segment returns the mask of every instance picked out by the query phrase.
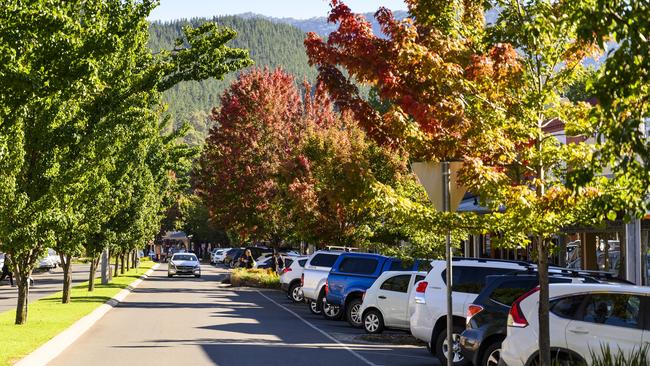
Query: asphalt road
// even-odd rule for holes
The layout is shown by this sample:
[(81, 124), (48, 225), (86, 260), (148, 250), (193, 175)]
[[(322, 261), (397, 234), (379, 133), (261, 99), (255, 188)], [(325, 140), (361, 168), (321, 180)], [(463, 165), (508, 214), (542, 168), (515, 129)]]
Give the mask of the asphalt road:
[(364, 332), (350, 327), (344, 321), (332, 322), (311, 314), (305, 304), (292, 304), (280, 291), (231, 288), (220, 283), (227, 271), (203, 264), (203, 276), (199, 279), (189, 277), (168, 279), (166, 275), (166, 265), (163, 264), (116, 308), (112, 310), (49, 365), (72, 366), (78, 365), (111, 366), (128, 364), (139, 365), (310, 365), (344, 366), (365, 365), (437, 365), (437, 361), (421, 346), (406, 345), (402, 346), (365, 342), (357, 338)]
[[(29, 297), (29, 301), (32, 302), (49, 295), (57, 292), (62, 291), (63, 275), (63, 271), (60, 267), (55, 269), (48, 271), (34, 273), (32, 277), (35, 281), (34, 285), (30, 290)], [(17, 287), (11, 287), (8, 278), (0, 282), (0, 312), (15, 309), (17, 296)], [(88, 277), (89, 265), (83, 264), (73, 264), (72, 271), (72, 279), (73, 285), (87, 281)]]

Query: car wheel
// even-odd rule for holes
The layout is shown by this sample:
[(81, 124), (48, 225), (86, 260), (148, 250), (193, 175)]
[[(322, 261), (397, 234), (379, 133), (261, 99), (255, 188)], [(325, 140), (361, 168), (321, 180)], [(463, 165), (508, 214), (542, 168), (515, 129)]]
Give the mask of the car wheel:
[(358, 298), (354, 298), (348, 303), (346, 307), (346, 318), (348, 322), (352, 327), (359, 328), (363, 326), (362, 318), (361, 309), (362, 300)]
[(380, 312), (373, 309), (374, 310), (369, 310), (364, 314), (363, 319), (363, 327), (366, 332), (370, 334), (378, 334), (382, 333), (384, 329), (384, 325), (383, 318)]
[(195, 274), (195, 278), (200, 278), (201, 276), (201, 274), (197, 274), (196, 276)]
[[(468, 365), (468, 361), (465, 358), (461, 352), (460, 343), (460, 335), (464, 329), (463, 327), (454, 324), (452, 337), (453, 341), (452, 347), (453, 357), (453, 366), (463, 366)], [(436, 354), (441, 364), (446, 365), (447, 363), (447, 357), (446, 357), (448, 349), (447, 338), (447, 334), (446, 329), (442, 329), (444, 330), (438, 335), (436, 342)]]
[(308, 302), (309, 308), (312, 314), (319, 315), (322, 313), (322, 310), (317, 301), (315, 301), (309, 300)]
[(168, 273), (168, 278), (172, 278), (173, 276), (173, 275)]
[(298, 303), (303, 301), (304, 299), (301, 289), (301, 287), (299, 283), (295, 283), (290, 286), (288, 293), (290, 299), (294, 302)]
[(497, 366), (499, 362), (500, 358), (501, 348), (501, 342), (495, 342), (491, 344), (484, 350), (480, 366)]
[(333, 305), (328, 303), (325, 297), (320, 297), (319, 301), (321, 305), (322, 310), (322, 314), (326, 319), (331, 320), (339, 320), (341, 317), (341, 310), (340, 306)]

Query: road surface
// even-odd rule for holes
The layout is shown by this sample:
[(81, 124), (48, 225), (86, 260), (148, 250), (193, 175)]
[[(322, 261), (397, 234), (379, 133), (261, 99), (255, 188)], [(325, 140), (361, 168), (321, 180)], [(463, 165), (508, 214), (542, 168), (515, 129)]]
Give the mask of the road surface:
[[(35, 285), (30, 290), (29, 299), (30, 303), (41, 298), (57, 292), (62, 291), (63, 275), (63, 271), (60, 267), (49, 271), (37, 272), (32, 276), (35, 281)], [(0, 283), (0, 312), (16, 309), (17, 287), (10, 287), (9, 281), (6, 279)], [(87, 281), (88, 277), (89, 265), (83, 264), (72, 264), (72, 281), (74, 285)]]
[(311, 314), (305, 304), (292, 304), (281, 292), (270, 290), (234, 289), (220, 283), (227, 271), (204, 264), (202, 278), (167, 278), (165, 263), (118, 306), (106, 315), (76, 342), (49, 364), (53, 366), (152, 365), (310, 365), (347, 366), (362, 365), (438, 365), (422, 346), (397, 346), (365, 342), (357, 339), (364, 331), (349, 327), (346, 322), (332, 322)]

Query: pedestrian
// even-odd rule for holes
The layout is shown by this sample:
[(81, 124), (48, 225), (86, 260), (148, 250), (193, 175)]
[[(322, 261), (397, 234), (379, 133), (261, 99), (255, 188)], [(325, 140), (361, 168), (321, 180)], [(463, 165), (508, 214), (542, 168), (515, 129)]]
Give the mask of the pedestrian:
[(284, 267), (284, 261), (278, 252), (274, 249), (273, 254), (270, 261), (271, 263), (270, 269), (276, 272), (276, 273), (280, 273), (281, 271)]
[(253, 268), (255, 264), (255, 260), (252, 256), (250, 249), (246, 249), (244, 253), (240, 259), (240, 267), (251, 269)]
[(11, 287), (14, 287), (13, 274), (10, 270), (9, 267), (9, 263), (8, 265), (9, 259), (6, 255), (5, 260), (2, 269), (2, 273), (0, 277), (0, 281), (4, 280), (7, 276), (9, 279)]

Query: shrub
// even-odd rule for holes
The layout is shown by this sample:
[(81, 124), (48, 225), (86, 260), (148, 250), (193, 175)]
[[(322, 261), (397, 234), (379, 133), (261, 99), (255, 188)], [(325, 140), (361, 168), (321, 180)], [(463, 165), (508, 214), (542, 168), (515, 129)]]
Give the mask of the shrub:
[(599, 353), (591, 350), (592, 362), (592, 366), (643, 366), (650, 365), (650, 358), (649, 354), (650, 348), (646, 345), (634, 349), (633, 352), (627, 355), (619, 350), (614, 352), (610, 349), (609, 345), (602, 345)]
[(263, 288), (280, 288), (280, 283), (278, 274), (272, 271), (264, 269), (249, 269), (237, 268), (231, 272), (230, 281), (232, 286), (243, 286)]

